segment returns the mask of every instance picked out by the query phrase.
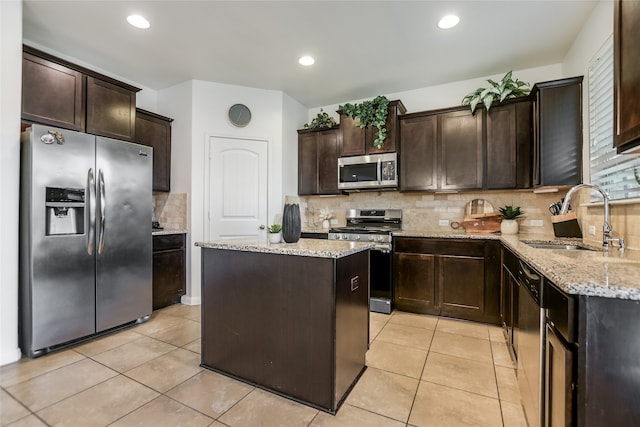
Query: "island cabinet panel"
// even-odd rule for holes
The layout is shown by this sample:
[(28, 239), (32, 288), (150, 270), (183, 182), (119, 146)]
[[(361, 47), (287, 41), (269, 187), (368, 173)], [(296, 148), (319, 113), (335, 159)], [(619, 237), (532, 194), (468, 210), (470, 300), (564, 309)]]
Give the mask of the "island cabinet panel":
[(341, 145), (339, 156), (349, 156), (395, 152), (398, 150), (399, 131), (398, 122), (399, 115), (406, 113), (406, 108), (400, 100), (389, 101), (387, 118), (385, 124), (387, 135), (382, 148), (377, 148), (372, 144), (377, 138), (378, 128), (369, 124), (365, 129), (358, 126), (358, 121), (346, 115), (341, 114), (340, 119)]
[(630, 1), (616, 0), (614, 8), (614, 145), (619, 153), (626, 152), (640, 153), (640, 51), (638, 47), (640, 43), (640, 3), (636, 1)]
[(338, 167), (337, 162), (340, 136), (339, 127), (325, 130), (298, 130), (298, 195), (325, 195), (338, 194)]
[(259, 386), (326, 411), (334, 413), (345, 398), (347, 393), (365, 368), (365, 355), (368, 345), (368, 284), (369, 251), (364, 251), (338, 259), (202, 248), (202, 362), (203, 366)]
[(400, 310), (445, 316), (497, 324), (500, 324), (500, 246), (499, 242), (405, 237), (399, 237), (394, 240), (394, 305)]
[(40, 57), (24, 52), (22, 66), (22, 119), (32, 122), (39, 123), (80, 131), (84, 129), (85, 116), (84, 112), (85, 88), (85, 78), (82, 73)]

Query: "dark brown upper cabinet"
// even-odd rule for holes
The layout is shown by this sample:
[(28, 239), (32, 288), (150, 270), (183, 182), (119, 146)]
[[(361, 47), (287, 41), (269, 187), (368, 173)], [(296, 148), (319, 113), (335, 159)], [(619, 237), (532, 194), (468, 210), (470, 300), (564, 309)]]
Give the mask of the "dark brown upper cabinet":
[(373, 146), (373, 142), (377, 137), (378, 128), (370, 125), (364, 128), (358, 127), (354, 119), (345, 115), (340, 115), (340, 127), (341, 137), (340, 156), (349, 156), (395, 152), (397, 151), (397, 142), (399, 138), (398, 117), (400, 115), (406, 113), (406, 107), (398, 100), (389, 102), (386, 124), (387, 135), (383, 147), (379, 149)]
[(494, 106), (485, 114), (486, 120), (486, 148), (484, 188), (488, 190), (495, 189), (517, 189), (532, 188), (532, 162), (531, 158), (532, 148), (532, 101), (527, 98), (520, 98)]
[(440, 181), (440, 189), (445, 190), (482, 189), (483, 160), (482, 153), (483, 149), (482, 128), (482, 114), (472, 115), (469, 109), (464, 110), (445, 113), (440, 116), (439, 133)]
[(338, 194), (338, 167), (337, 163), (340, 135), (340, 128), (337, 126), (331, 129), (317, 130), (298, 130), (298, 195), (323, 195)]
[(136, 93), (118, 85), (89, 76), (87, 76), (87, 103), (86, 132), (92, 134), (123, 140), (135, 141), (136, 99)]
[(23, 46), (22, 101), (22, 121), (43, 124), (114, 138), (131, 141), (135, 141), (135, 116), (136, 94), (140, 89), (74, 64), (28, 46)]
[(640, 153), (640, 51), (638, 47), (640, 43), (640, 2), (616, 0), (614, 8), (614, 145), (619, 153)]
[(135, 132), (136, 138), (136, 142), (153, 148), (153, 191), (170, 192), (171, 160), (171, 124), (173, 119), (140, 109), (136, 109), (136, 127)]
[(582, 182), (582, 84), (583, 76), (538, 83), (532, 88), (533, 110), (533, 187), (550, 186), (572, 186)]
[(400, 191), (429, 191), (438, 189), (438, 161), (437, 156), (438, 132), (438, 116), (434, 114), (423, 114), (417, 113), (403, 116), (399, 122), (401, 147), (399, 154), (399, 165)]
[(22, 119), (31, 122), (40, 123), (83, 132), (85, 125), (85, 95), (86, 79), (82, 73), (23, 51), (22, 72)]
[(483, 157), (482, 114), (472, 115), (469, 109), (465, 107), (444, 110), (407, 114), (400, 117), (399, 125), (400, 129), (400, 191), (423, 191), (446, 190), (481, 189), (482, 185)]

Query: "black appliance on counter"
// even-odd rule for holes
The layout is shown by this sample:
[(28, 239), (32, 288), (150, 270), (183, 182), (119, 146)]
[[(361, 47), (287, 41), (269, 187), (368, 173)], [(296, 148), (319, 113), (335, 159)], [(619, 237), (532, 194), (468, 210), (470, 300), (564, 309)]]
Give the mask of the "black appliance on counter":
[(392, 232), (401, 230), (402, 224), (402, 211), (398, 209), (351, 209), (347, 211), (345, 227), (333, 228), (328, 233), (329, 240), (336, 240), (370, 242), (375, 242), (375, 247), (371, 250), (370, 267), (370, 311), (389, 314), (392, 309), (393, 294), (392, 275)]

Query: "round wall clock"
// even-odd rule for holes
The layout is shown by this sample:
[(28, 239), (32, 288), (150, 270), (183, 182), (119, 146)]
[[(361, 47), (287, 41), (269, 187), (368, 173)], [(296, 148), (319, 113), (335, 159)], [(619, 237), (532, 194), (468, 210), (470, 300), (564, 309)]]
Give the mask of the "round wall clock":
[(250, 122), (252, 117), (250, 109), (246, 105), (242, 104), (234, 104), (229, 108), (228, 115), (230, 122), (234, 125), (238, 127), (243, 127), (247, 126)]

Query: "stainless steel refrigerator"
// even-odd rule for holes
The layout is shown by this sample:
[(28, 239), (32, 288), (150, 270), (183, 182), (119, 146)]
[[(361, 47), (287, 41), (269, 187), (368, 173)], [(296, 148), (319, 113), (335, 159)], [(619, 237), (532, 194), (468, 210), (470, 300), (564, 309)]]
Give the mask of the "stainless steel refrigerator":
[(31, 357), (43, 354), (61, 345), (111, 329), (133, 321), (145, 320), (152, 311), (152, 149), (146, 146), (40, 125), (33, 125), (22, 133), (21, 146), (20, 259), (20, 344), (23, 353)]

